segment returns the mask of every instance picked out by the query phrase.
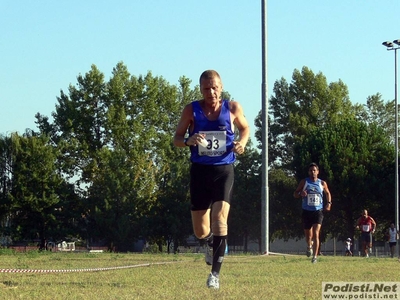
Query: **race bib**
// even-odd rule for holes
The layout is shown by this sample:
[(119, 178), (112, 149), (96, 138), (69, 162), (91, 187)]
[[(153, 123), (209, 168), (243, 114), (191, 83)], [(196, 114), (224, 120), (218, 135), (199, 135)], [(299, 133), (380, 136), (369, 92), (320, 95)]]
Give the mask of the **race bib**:
[(207, 146), (203, 147), (202, 145), (198, 145), (198, 152), (200, 156), (212, 156), (210, 157), (222, 156), (225, 152), (226, 154), (226, 131), (201, 131), (198, 133), (206, 135), (205, 136), (205, 138), (207, 142)]
[(370, 225), (363, 225), (362, 227), (362, 231), (365, 232), (369, 232), (370, 230)]
[(318, 194), (307, 194), (307, 205), (310, 206), (316, 206), (320, 205), (321, 201), (320, 195)]

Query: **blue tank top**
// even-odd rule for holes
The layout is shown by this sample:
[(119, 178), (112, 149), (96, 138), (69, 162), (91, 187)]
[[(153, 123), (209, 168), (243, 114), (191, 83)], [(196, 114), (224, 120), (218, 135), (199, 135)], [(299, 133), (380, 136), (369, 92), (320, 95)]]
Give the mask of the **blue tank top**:
[(318, 179), (314, 183), (310, 178), (306, 178), (305, 181), (305, 185), (303, 189), (307, 192), (307, 196), (302, 198), (302, 208), (305, 210), (311, 211), (315, 211), (319, 210), (323, 208), (323, 191), (322, 180)]
[(191, 153), (191, 162), (206, 165), (221, 165), (232, 164), (235, 160), (235, 153), (232, 151), (233, 147), (234, 133), (232, 130), (229, 105), (229, 100), (222, 100), (221, 109), (218, 119), (212, 121), (208, 120), (200, 106), (199, 101), (192, 102), (193, 115), (194, 121), (194, 127), (192, 132), (188, 132), (190, 137), (195, 133), (202, 133), (206, 135), (205, 138), (209, 144), (205, 147), (199, 145), (190, 147)]

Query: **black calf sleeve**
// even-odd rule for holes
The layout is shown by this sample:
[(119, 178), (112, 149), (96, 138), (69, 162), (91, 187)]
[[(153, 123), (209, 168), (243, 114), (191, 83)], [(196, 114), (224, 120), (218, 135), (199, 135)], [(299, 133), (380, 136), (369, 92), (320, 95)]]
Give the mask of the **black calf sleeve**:
[(212, 270), (211, 270), (214, 275), (218, 275), (220, 271), (221, 267), (224, 257), (226, 248), (227, 240), (227, 236), (214, 236), (213, 239), (213, 261)]

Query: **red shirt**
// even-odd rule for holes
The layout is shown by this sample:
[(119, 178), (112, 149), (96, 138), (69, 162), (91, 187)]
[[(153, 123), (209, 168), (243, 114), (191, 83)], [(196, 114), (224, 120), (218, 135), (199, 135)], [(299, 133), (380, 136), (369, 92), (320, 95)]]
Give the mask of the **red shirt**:
[(359, 226), (362, 232), (368, 232), (372, 231), (373, 227), (372, 227), (375, 222), (374, 221), (370, 216), (365, 217), (367, 218), (361, 217), (358, 222), (358, 226)]

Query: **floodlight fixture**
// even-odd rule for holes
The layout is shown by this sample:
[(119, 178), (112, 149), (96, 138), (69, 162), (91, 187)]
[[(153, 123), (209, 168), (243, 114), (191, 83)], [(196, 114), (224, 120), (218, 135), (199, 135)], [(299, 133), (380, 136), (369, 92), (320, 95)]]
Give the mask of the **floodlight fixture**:
[(394, 47), (393, 46), (393, 43), (389, 41), (386, 41), (381, 44), (387, 47), (390, 48)]
[(400, 46), (400, 39), (397, 39), (392, 42), (394, 43), (399, 46)]

